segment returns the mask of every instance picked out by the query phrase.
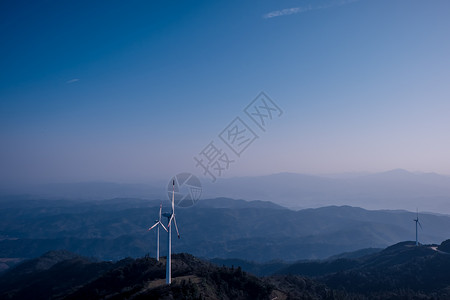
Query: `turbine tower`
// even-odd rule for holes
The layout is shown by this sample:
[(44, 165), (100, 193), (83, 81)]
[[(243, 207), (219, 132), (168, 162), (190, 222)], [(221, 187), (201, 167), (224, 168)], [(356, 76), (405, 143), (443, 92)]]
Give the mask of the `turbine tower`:
[(168, 253), (166, 263), (166, 284), (171, 284), (171, 225), (172, 219), (175, 226), (177, 233), (179, 239), (180, 237), (179, 232), (177, 227), (174, 209), (174, 195), (175, 179), (173, 179), (173, 183), (172, 204), (172, 211), (169, 213), (165, 213), (162, 215), (168, 218), (167, 232), (168, 230)]
[[(159, 219), (154, 222), (156, 222), (153, 226), (148, 229), (149, 231), (154, 228), (157, 227), (157, 241), (156, 258), (158, 262), (159, 260), (159, 238), (160, 234), (159, 231), (161, 225), (163, 229), (167, 231), (167, 230), (161, 221), (162, 204), (161, 202), (159, 213)], [(160, 226), (158, 226), (159, 224)]]
[(414, 219), (415, 223), (416, 223), (415, 225), (416, 229), (415, 227), (416, 231), (416, 246), (418, 246), (419, 245), (418, 240), (418, 224), (422, 230), (422, 226), (419, 220), (418, 213), (418, 208), (417, 210), (416, 219)]

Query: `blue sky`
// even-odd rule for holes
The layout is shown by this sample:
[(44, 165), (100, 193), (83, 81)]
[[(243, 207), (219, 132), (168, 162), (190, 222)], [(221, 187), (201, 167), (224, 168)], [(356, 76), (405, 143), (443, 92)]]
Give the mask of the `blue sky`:
[(449, 154), (450, 104), (450, 1), (390, 0), (329, 1), (323, 0), (269, 1), (52, 1), (7, 1), (0, 2), (0, 180), (1, 184), (85, 181), (145, 182), (155, 179), (164, 179), (183, 171), (201, 174), (193, 159), (211, 140), (219, 143), (218, 134), (237, 116), (245, 116), (242, 111), (261, 91), (265, 91), (283, 110), (283, 116), (272, 121), (266, 132), (256, 131), (259, 137), (224, 173), (224, 177), (290, 172), (318, 174), (344, 172), (375, 172), (398, 168), (416, 171), (450, 174)]

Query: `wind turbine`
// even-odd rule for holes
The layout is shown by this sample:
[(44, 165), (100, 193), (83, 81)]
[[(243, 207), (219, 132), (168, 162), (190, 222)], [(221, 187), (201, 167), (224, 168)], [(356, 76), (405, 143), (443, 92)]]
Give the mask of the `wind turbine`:
[(166, 284), (171, 284), (171, 225), (172, 219), (175, 226), (177, 233), (179, 239), (180, 235), (177, 227), (174, 209), (174, 195), (175, 179), (173, 179), (173, 183), (172, 204), (172, 211), (169, 213), (165, 213), (162, 215), (168, 218), (167, 232), (168, 230), (168, 253), (166, 263)]
[(417, 208), (416, 220), (415, 218), (414, 220), (416, 224), (415, 223), (416, 231), (416, 246), (418, 246), (418, 226), (416, 225), (419, 225), (422, 230), (422, 226), (420, 222), (419, 223), (418, 210)]
[(160, 225), (165, 230), (167, 231), (166, 227), (165, 227), (161, 221), (161, 214), (162, 208), (162, 204), (161, 202), (159, 213), (159, 219), (154, 222), (156, 222), (153, 226), (148, 229), (149, 231), (154, 228), (157, 227), (157, 243), (156, 258), (158, 262), (159, 260), (159, 235), (160, 237), (159, 231)]

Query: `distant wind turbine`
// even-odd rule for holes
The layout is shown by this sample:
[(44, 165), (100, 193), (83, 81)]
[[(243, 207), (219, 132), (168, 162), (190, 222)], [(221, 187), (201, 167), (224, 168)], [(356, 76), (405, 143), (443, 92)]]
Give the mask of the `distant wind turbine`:
[(165, 227), (161, 221), (161, 219), (162, 203), (160, 206), (159, 215), (159, 219), (154, 222), (156, 222), (153, 226), (148, 229), (149, 231), (154, 228), (157, 227), (157, 243), (156, 258), (158, 262), (159, 260), (159, 235), (160, 237), (159, 231), (160, 225), (165, 230), (167, 231), (166, 227)]
[(168, 231), (168, 253), (166, 263), (166, 284), (171, 284), (171, 225), (172, 219), (175, 226), (177, 233), (179, 239), (180, 235), (177, 226), (174, 209), (174, 195), (175, 179), (173, 179), (173, 183), (172, 204), (172, 211), (169, 213), (165, 213), (162, 215), (168, 218), (168, 223), (167, 227)]
[(418, 210), (417, 208), (416, 219), (414, 219), (414, 220), (416, 224), (415, 223), (416, 231), (416, 246), (420, 245), (419, 244), (418, 241), (418, 224), (422, 230), (422, 226), (420, 222), (419, 223)]

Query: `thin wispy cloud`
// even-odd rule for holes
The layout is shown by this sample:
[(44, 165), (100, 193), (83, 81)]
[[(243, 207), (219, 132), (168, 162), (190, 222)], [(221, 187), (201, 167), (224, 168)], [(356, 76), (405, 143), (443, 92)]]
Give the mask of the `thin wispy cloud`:
[(67, 81), (65, 82), (68, 84), (74, 83), (79, 81), (81, 79), (75, 78)]
[(334, 7), (346, 5), (352, 3), (359, 1), (360, 0), (344, 0), (340, 1), (334, 1), (328, 4), (314, 6), (312, 5), (301, 7), (296, 7), (273, 11), (263, 15), (263, 18), (266, 19), (283, 16), (302, 13), (309, 11), (326, 9)]
[(295, 14), (308, 11), (308, 10), (312, 10), (312, 7), (310, 6), (306, 7), (297, 7), (284, 9), (270, 12), (267, 14), (263, 15), (263, 18), (267, 18), (265, 19), (272, 18), (282, 16)]

